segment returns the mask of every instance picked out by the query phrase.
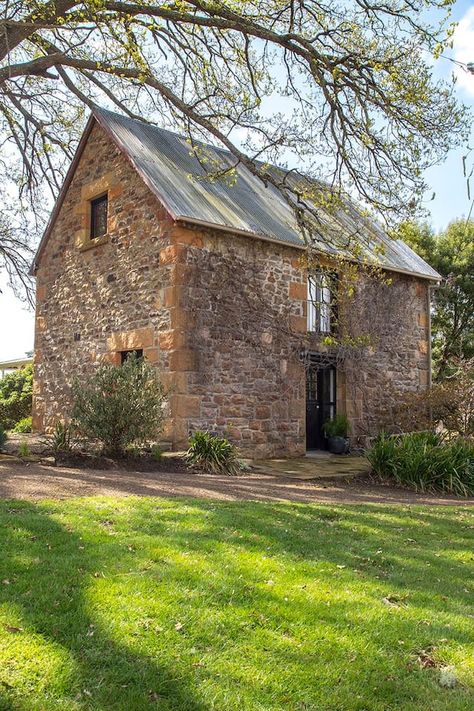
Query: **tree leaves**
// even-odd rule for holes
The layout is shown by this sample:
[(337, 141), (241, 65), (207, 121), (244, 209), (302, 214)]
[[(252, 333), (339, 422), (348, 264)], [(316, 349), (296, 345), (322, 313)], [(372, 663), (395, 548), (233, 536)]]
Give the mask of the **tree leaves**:
[(434, 290), (432, 294), (434, 309), (432, 320), (434, 379), (443, 380), (454, 373), (457, 359), (468, 359), (474, 356), (474, 220), (459, 219), (451, 222), (445, 230), (436, 235), (429, 225), (410, 222), (402, 224), (398, 236), (410, 245), (416, 252), (441, 274), (444, 279), (440, 286)]
[[(275, 184), (303, 220), (302, 206), (314, 205), (312, 230), (318, 221), (318, 201), (331, 202), (336, 210), (338, 197), (349, 191), (385, 217), (412, 213), (425, 188), (422, 170), (443, 158), (449, 149), (460, 144), (470, 127), (464, 107), (455, 100), (454, 84), (435, 80), (427, 54), (438, 55), (450, 39), (448, 7), (441, 0), (389, 3), (308, 0), (304, 3), (260, 2), (220, 3), (189, 0), (175, 4), (105, 0), (100, 4), (63, 0), (55, 3), (39, 0), (32, 15), (30, 1), (20, 0), (7, 6), (0, 27), (0, 129), (5, 140), (0, 144), (0, 162), (5, 168), (6, 196), (31, 194), (35, 215), (39, 215), (44, 185), (56, 196), (84, 123), (85, 113), (96, 104), (106, 104), (132, 117), (143, 116), (186, 133), (211, 178), (232, 178), (235, 165), (240, 162), (267, 184)], [(318, 180), (328, 181), (332, 189), (323, 191), (283, 170), (280, 176), (267, 168), (270, 163), (283, 164), (289, 162)], [(205, 138), (228, 148), (235, 160), (224, 166), (213, 162), (195, 139)], [(438, 17), (440, 8), (447, 14), (435, 28), (426, 20), (432, 8)]]

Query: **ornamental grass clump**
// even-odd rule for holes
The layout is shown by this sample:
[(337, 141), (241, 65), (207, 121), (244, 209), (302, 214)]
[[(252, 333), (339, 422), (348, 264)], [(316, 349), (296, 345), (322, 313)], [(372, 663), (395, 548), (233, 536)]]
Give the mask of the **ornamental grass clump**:
[(381, 477), (394, 479), (398, 484), (411, 487), (418, 491), (427, 491), (454, 494), (460, 496), (474, 496), (474, 440), (458, 437), (450, 439), (432, 432), (414, 432), (409, 434), (395, 435), (381, 434), (374, 442), (367, 455), (375, 474)]
[(156, 369), (142, 358), (134, 357), (128, 357), (121, 367), (108, 364), (101, 365), (88, 380), (77, 381), (73, 388), (74, 399), (73, 422), (79, 434), (91, 440), (101, 442), (104, 455), (123, 457), (130, 445), (144, 445), (147, 441), (155, 439), (161, 430), (163, 415), (162, 409), (165, 393)]
[(238, 456), (238, 449), (226, 438), (204, 431), (196, 431), (190, 438), (189, 443), (189, 447), (185, 455), (185, 459), (189, 465), (200, 469), (205, 472), (213, 474), (218, 474), (237, 475), (241, 468)]
[(21, 458), (28, 458), (30, 455), (30, 449), (27, 441), (22, 441), (19, 443), (18, 452), (18, 456)]
[(48, 439), (49, 445), (54, 455), (69, 454), (72, 452), (76, 443), (74, 427), (71, 423), (58, 421), (56, 423), (54, 431)]

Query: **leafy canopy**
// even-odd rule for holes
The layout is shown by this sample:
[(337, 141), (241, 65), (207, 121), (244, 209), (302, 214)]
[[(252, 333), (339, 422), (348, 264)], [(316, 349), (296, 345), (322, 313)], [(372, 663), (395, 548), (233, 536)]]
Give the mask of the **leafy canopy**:
[(12, 183), (20, 196), (33, 195), (35, 216), (39, 213), (43, 185), (56, 196), (65, 164), (71, 159), (87, 110), (97, 104), (105, 104), (130, 116), (139, 116), (188, 133), (194, 149), (213, 174), (222, 175), (223, 166), (211, 164), (194, 140), (201, 137), (219, 143), (265, 182), (276, 184), (302, 218), (301, 204), (313, 205), (311, 231), (326, 227), (318, 222), (318, 200), (333, 200), (304, 182), (291, 180), (286, 172), (277, 175), (268, 168), (268, 162), (284, 163), (289, 156), (311, 176), (329, 182), (337, 194), (343, 188), (380, 211), (386, 218), (412, 211), (424, 190), (423, 169), (439, 160), (463, 139), (468, 127), (467, 115), (454, 98), (453, 84), (434, 79), (429, 55), (438, 57), (453, 35), (448, 13), (455, 0), (257, 0), (141, 0), (15, 0), (4, 2), (0, 24), (0, 119), (0, 160), (5, 178), (3, 201), (11, 203)]
[(461, 219), (452, 222), (446, 229), (437, 235), (428, 224), (406, 223), (400, 227), (400, 235), (417, 253), (434, 267), (444, 278), (440, 287), (433, 290), (434, 310), (432, 321), (434, 372), (435, 378), (441, 379), (451, 374), (456, 368), (456, 361), (460, 359), (470, 359), (474, 357), (474, 221)]
[(30, 365), (10, 373), (0, 380), (0, 424), (6, 429), (12, 429), (19, 421), (30, 416), (32, 405), (33, 373), (33, 367)]

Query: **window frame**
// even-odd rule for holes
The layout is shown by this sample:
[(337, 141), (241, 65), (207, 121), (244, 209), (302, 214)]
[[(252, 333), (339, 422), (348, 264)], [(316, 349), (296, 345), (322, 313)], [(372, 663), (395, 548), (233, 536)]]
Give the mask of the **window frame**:
[(334, 293), (337, 288), (337, 274), (321, 269), (310, 272), (307, 279), (307, 328), (308, 332), (322, 335), (329, 335), (335, 332), (335, 302)]
[(123, 365), (130, 356), (134, 355), (138, 359), (144, 359), (144, 352), (143, 348), (136, 348), (134, 349), (128, 349), (119, 351), (120, 359), (120, 365)]
[[(108, 192), (106, 192), (93, 198), (89, 201), (90, 209), (89, 240), (92, 242), (103, 239), (108, 235), (109, 201)], [(95, 212), (96, 207), (105, 202), (106, 206), (105, 227), (105, 232), (98, 234), (94, 234), (97, 227), (97, 220)]]

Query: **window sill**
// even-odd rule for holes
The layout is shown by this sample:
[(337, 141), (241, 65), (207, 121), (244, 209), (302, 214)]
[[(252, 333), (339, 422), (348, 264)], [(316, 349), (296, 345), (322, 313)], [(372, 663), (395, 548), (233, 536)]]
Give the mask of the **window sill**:
[(336, 332), (334, 331), (325, 331), (313, 329), (307, 329), (307, 334), (312, 337), (315, 337), (323, 339), (324, 338), (332, 338), (336, 337)]
[(325, 329), (316, 327), (312, 324), (308, 324), (307, 330), (308, 332), (317, 334), (322, 335), (330, 335), (334, 334), (335, 330), (334, 328)]
[(79, 246), (79, 252), (84, 252), (107, 243), (109, 240), (109, 235), (107, 234), (101, 237), (93, 239), (89, 239)]

